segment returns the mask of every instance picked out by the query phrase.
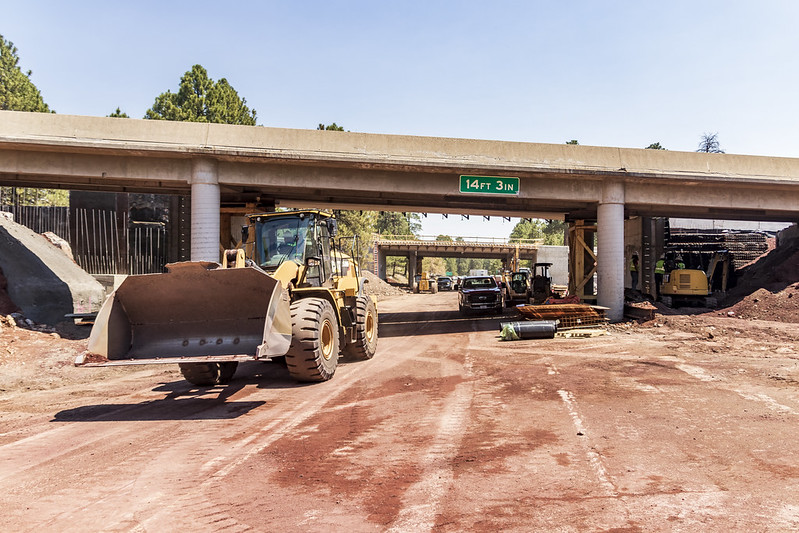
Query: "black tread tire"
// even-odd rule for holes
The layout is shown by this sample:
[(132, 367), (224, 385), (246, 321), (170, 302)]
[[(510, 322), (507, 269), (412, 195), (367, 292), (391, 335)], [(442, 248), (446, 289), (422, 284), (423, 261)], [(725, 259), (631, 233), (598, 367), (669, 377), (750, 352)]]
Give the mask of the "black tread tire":
[(354, 328), (355, 338), (355, 342), (349, 344), (344, 347), (343, 352), (347, 359), (353, 361), (358, 361), (371, 359), (374, 355), (376, 351), (378, 340), (378, 319), (377, 312), (373, 299), (367, 296), (358, 296), (356, 299), (356, 323)]
[(285, 358), (287, 367), (292, 377), (300, 382), (318, 382), (330, 380), (336, 371), (339, 355), (339, 339), (340, 333), (337, 317), (331, 304), (323, 298), (305, 298), (291, 303), (292, 341)]
[(220, 371), (219, 384), (225, 384), (229, 383), (232, 379), (237, 369), (238, 364), (237, 360), (232, 362), (228, 362), (218, 363), (220, 366)]
[(229, 383), (235, 372), (239, 362), (208, 363), (180, 363), (179, 367), (182, 374), (185, 379), (192, 384), (198, 386), (211, 386)]

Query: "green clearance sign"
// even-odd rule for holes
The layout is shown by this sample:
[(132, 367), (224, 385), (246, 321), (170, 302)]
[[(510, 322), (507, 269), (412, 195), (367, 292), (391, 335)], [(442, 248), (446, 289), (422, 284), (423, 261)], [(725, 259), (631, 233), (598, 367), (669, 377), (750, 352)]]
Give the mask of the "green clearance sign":
[(460, 175), (460, 193), (475, 194), (480, 194), (519, 195), (520, 181), (518, 177), (500, 177), (478, 176)]

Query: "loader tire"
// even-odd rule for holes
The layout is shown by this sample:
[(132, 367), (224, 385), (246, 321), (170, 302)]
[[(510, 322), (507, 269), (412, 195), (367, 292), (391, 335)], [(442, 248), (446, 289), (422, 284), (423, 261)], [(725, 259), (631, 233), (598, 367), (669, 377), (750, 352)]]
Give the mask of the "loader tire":
[(378, 339), (378, 318), (376, 309), (373, 299), (367, 296), (360, 296), (356, 298), (356, 323), (354, 327), (355, 338), (354, 342), (345, 346), (343, 352), (347, 359), (352, 361), (365, 360), (371, 359), (375, 355)]
[(224, 362), (222, 363), (180, 363), (179, 368), (184, 378), (193, 385), (202, 386), (211, 386), (228, 383), (232, 378), (236, 370), (238, 362)]
[(285, 358), (287, 367), (292, 377), (298, 381), (307, 382), (319, 382), (329, 380), (335, 373), (339, 356), (339, 327), (335, 311), (327, 300), (320, 298), (305, 298), (291, 303), (292, 335), (291, 344)]
[(237, 369), (238, 362), (230, 362), (218, 363), (220, 366), (220, 373), (219, 384), (225, 384), (229, 383), (232, 379)]

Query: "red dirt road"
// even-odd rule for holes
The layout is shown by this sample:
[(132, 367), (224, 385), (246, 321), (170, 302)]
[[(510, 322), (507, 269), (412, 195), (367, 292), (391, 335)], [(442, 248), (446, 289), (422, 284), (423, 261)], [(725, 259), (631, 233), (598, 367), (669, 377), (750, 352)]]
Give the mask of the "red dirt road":
[[(799, 528), (799, 337), (795, 324), (747, 321), (714, 315), (657, 317), (657, 326), (614, 327), (605, 337), (499, 342), (497, 316), (460, 318), (454, 293), (405, 295), (381, 303), (379, 351), (372, 361), (342, 364), (331, 382), (298, 386), (279, 364), (243, 364), (229, 387), (204, 390), (189, 387), (172, 365), (118, 370), (46, 366), (29, 391), (23, 381), (0, 391), (0, 474), (5, 530), (14, 531), (588, 531), (782, 531)], [(65, 362), (73, 358), (75, 342), (49, 338), (47, 346), (37, 344), (40, 354), (62, 345)], [(7, 329), (0, 333), (0, 354), (14, 346)], [(11, 364), (0, 361), (0, 371), (8, 379)]]

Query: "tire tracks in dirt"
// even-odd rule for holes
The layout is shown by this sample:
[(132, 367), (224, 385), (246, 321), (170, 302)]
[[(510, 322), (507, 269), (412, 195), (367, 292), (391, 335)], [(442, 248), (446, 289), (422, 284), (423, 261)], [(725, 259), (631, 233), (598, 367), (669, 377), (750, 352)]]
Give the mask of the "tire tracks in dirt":
[(441, 503), (454, 480), (454, 472), (452, 462), (459, 450), (469, 419), (469, 415), (474, 396), (472, 362), (470, 350), (475, 344), (476, 332), (469, 335), (469, 341), (464, 350), (464, 360), (462, 371), (464, 381), (456, 386), (454, 390), (444, 401), (437, 415), (436, 426), (437, 430), (430, 446), (422, 459), (422, 479), (410, 487), (406, 492), (402, 501), (402, 507), (397, 518), (388, 531), (398, 533), (409, 531), (433, 531)]

